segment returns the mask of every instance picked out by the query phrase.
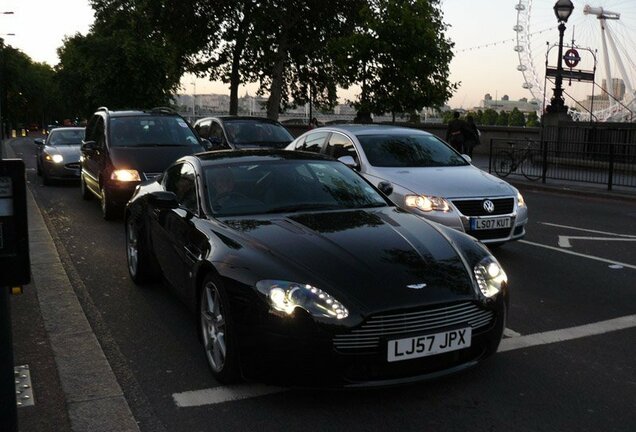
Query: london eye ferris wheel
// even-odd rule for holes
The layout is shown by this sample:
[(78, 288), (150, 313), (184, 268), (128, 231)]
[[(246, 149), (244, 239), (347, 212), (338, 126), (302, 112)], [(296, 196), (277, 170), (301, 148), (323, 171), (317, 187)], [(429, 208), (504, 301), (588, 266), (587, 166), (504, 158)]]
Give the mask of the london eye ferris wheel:
[[(589, 68), (596, 67), (596, 97), (592, 98), (589, 93), (594, 94), (590, 85), (576, 85), (567, 91), (570, 99), (567, 104), (572, 109), (571, 113), (575, 119), (593, 119), (599, 121), (636, 121), (636, 0), (590, 0), (588, 4), (575, 4), (575, 8), (567, 23), (569, 42), (573, 41), (576, 47), (587, 49), (596, 54), (597, 62), (587, 60)], [(517, 69), (522, 75), (522, 86), (530, 92), (533, 97), (541, 101), (550, 98), (551, 92), (544, 89), (551, 84), (545, 78), (546, 55), (549, 43), (546, 39), (552, 34), (557, 35), (557, 24), (553, 9), (553, 0), (519, 0), (515, 7), (517, 11), (517, 22), (513, 28), (516, 33), (516, 44), (514, 48), (518, 55)]]

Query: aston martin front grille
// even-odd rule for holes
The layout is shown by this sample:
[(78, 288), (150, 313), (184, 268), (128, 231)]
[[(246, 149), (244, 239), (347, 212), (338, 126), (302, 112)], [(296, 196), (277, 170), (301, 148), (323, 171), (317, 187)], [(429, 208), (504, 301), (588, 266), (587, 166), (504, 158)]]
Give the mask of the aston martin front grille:
[(452, 203), (464, 216), (489, 216), (509, 214), (514, 211), (514, 198), (510, 197), (511, 198), (492, 198), (488, 199), (494, 204), (494, 210), (492, 213), (488, 213), (484, 208), (483, 204), (488, 198), (481, 199), (459, 200), (453, 200)]
[(412, 312), (396, 313), (389, 313), (372, 316), (359, 327), (345, 334), (336, 335), (333, 340), (334, 348), (340, 351), (375, 351), (379, 346), (381, 339), (389, 337), (395, 340), (403, 335), (424, 334), (434, 333), (439, 330), (453, 326), (471, 326), (473, 330), (488, 326), (493, 322), (494, 315), (492, 311), (482, 309), (472, 303), (461, 303), (453, 305)]

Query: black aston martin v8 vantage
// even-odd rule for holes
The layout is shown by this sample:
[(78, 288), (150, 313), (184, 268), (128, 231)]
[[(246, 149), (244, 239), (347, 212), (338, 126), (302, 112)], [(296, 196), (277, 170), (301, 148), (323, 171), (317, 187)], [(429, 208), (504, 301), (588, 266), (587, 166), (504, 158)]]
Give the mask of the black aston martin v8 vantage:
[(141, 285), (160, 273), (197, 315), (197, 323), (208, 364), (217, 380), (226, 384), (242, 378), (304, 386), (370, 386), (393, 385), (436, 377), (469, 368), (496, 351), (505, 325), (508, 297), (507, 276), (489, 250), (472, 237), (401, 210), (362, 177), (342, 163), (315, 154), (275, 150), (209, 152), (180, 158), (159, 177), (139, 185), (126, 208), (126, 241), (129, 272), (133, 280)]

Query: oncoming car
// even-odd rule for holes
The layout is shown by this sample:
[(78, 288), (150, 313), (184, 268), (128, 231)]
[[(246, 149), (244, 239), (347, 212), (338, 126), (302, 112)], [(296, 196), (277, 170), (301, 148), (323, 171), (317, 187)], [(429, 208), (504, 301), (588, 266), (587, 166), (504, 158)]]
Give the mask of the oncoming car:
[(157, 179), (140, 184), (126, 209), (125, 224), (128, 267), (132, 280), (142, 285), (160, 274), (198, 316), (198, 330), (210, 369), (219, 382), (230, 383), (242, 378), (311, 386), (383, 386), (422, 380), (464, 370), (496, 352), (505, 324), (508, 296), (507, 275), (485, 246), (470, 236), (423, 219), (395, 206), (365, 179), (341, 163), (322, 156), (298, 152), (245, 150), (208, 152), (180, 158)]
[(286, 149), (326, 154), (345, 163), (358, 171), (371, 183), (390, 192), (388, 197), (400, 207), (434, 221), (467, 233), (487, 244), (493, 246), (524, 237), (528, 219), (527, 206), (521, 194), (510, 184), (471, 165), (467, 156), (461, 155), (434, 135), (417, 129), (380, 125), (340, 125), (314, 129), (295, 139)]
[(36, 146), (36, 160), (37, 174), (42, 177), (43, 184), (48, 185), (54, 180), (65, 179), (78, 179), (80, 174), (80, 147), (84, 138), (85, 129), (82, 127), (63, 127), (52, 130), (46, 138), (38, 138), (34, 139)]

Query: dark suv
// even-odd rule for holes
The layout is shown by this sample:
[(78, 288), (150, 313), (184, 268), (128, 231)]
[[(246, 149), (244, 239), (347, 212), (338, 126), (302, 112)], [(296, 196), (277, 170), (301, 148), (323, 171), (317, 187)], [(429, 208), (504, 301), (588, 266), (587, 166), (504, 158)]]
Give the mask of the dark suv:
[(95, 196), (100, 199), (103, 216), (107, 221), (123, 214), (123, 208), (139, 183), (159, 175), (175, 160), (185, 155), (205, 151), (209, 143), (202, 140), (182, 117), (169, 108), (157, 108), (147, 111), (111, 111), (103, 107), (98, 109), (87, 124), (85, 139), (82, 144), (80, 162), (81, 166), (80, 179), (82, 198), (87, 200)]

